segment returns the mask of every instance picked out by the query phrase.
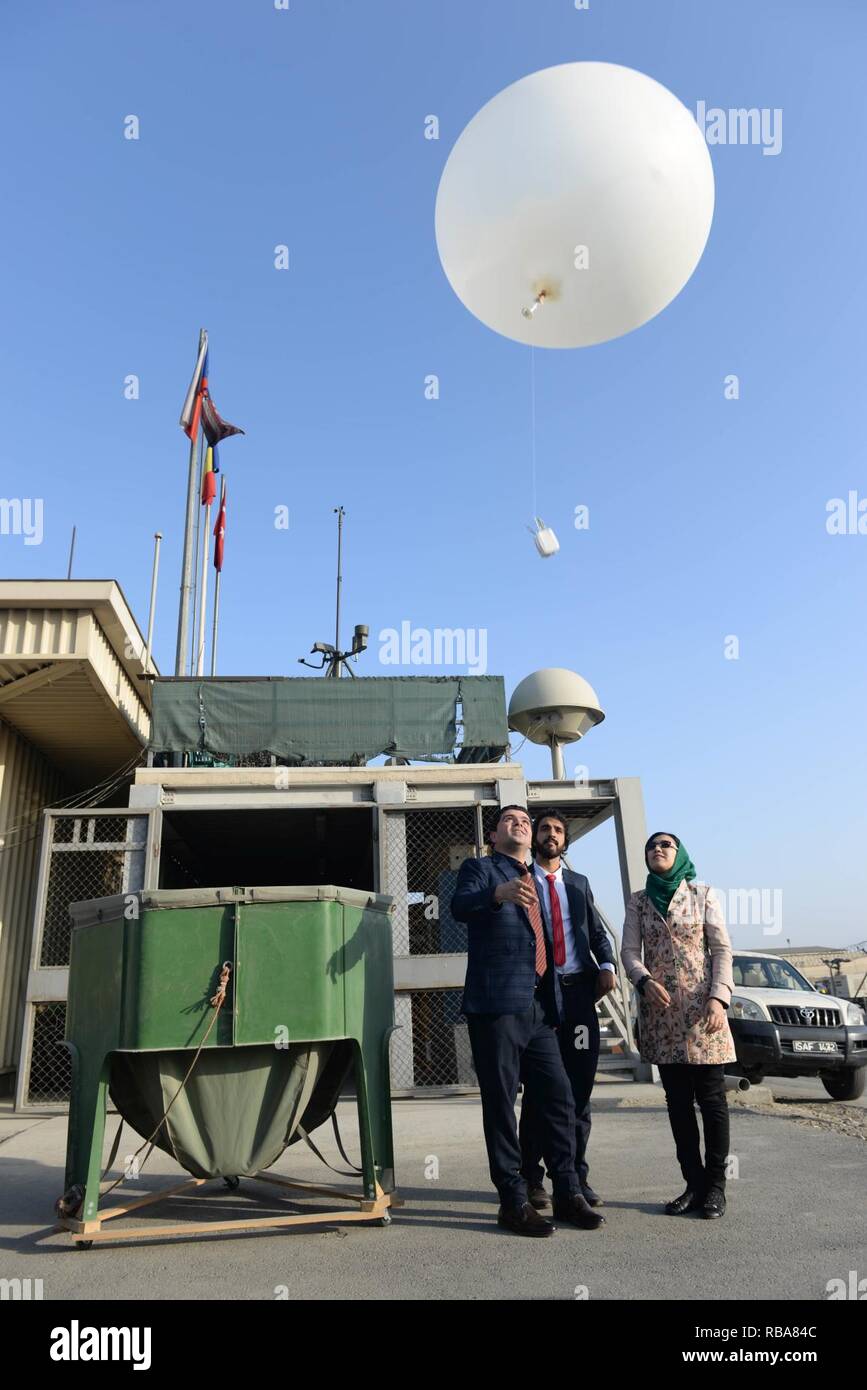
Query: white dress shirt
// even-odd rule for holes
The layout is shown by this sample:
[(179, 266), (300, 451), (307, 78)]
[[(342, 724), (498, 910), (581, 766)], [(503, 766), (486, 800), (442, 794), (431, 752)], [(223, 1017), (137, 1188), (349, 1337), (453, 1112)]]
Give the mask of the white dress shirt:
[[(565, 882), (564, 882), (562, 862), (554, 874), (555, 882), (554, 886), (559, 900), (563, 925), (566, 955), (564, 963), (555, 967), (560, 974), (571, 974), (580, 972), (582, 968), (576, 946)], [(547, 877), (548, 872), (535, 860), (532, 868), (536, 879), (540, 887), (546, 926), (553, 941), (553, 931), (550, 907), (550, 886)], [(606, 970), (616, 975), (614, 965), (606, 961), (598, 963), (600, 971)]]

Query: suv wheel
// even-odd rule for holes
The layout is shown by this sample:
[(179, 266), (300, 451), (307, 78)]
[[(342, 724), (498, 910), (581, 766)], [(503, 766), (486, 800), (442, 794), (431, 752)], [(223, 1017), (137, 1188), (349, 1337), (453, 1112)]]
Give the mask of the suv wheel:
[(827, 1092), (833, 1099), (841, 1101), (854, 1100), (860, 1097), (864, 1092), (867, 1079), (867, 1068), (846, 1071), (842, 1074), (823, 1074), (820, 1078)]

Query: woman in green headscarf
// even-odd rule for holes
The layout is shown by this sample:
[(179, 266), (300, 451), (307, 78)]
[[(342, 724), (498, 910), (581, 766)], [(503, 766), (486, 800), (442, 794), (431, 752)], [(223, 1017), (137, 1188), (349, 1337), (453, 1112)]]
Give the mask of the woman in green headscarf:
[[(667, 1213), (677, 1215), (700, 1210), (706, 1218), (722, 1217), (725, 1210), (725, 1186), (729, 1139), (729, 1120), (724, 1078), (724, 1065), (737, 1060), (726, 1014), (733, 990), (732, 951), (719, 900), (713, 888), (697, 880), (695, 868), (679, 838), (668, 832), (657, 832), (648, 839), (644, 852), (648, 871), (645, 889), (631, 895), (626, 910), (621, 953), (625, 971), (639, 994), (641, 1059), (659, 1066), (678, 1157), (687, 1190), (664, 1206)], [(705, 1149), (703, 1161), (694, 1104), (701, 1110)]]

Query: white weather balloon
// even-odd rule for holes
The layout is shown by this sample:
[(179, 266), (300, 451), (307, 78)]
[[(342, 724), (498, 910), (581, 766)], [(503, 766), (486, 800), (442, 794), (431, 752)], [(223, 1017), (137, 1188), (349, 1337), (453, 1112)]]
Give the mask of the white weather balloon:
[(645, 74), (621, 65), (576, 61), (529, 74), (497, 94), (469, 122), (449, 154), (438, 189), (435, 218), (437, 248), (448, 280), (467, 308), (492, 329), (512, 339), (537, 346), (570, 348), (608, 341), (641, 326), (668, 305), (690, 278), (701, 256), (710, 231), (714, 202), (713, 170), (706, 143), (691, 112), (666, 88)]

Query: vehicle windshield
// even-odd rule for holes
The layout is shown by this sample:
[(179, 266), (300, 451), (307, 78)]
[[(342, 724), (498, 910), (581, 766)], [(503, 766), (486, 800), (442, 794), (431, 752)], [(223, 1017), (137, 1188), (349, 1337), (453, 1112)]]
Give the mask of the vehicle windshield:
[(813, 991), (813, 986), (785, 959), (766, 959), (735, 954), (733, 961), (733, 974), (735, 985), (743, 987), (800, 990)]

